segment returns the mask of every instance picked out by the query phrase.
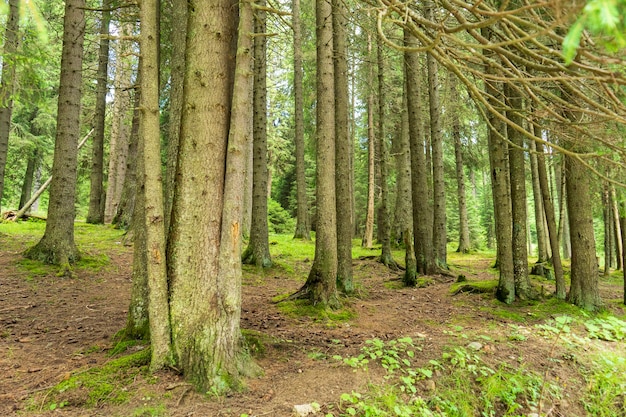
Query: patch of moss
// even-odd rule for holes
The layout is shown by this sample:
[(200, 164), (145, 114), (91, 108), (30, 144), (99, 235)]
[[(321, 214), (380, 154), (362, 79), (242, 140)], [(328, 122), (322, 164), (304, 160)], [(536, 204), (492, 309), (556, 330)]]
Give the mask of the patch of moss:
[(110, 259), (107, 255), (103, 253), (91, 255), (85, 254), (83, 253), (80, 259), (76, 264), (75, 267), (79, 269), (88, 270), (95, 272), (100, 271), (110, 263)]
[(134, 410), (133, 411), (131, 417), (158, 417), (167, 415), (167, 411), (166, 407), (162, 404), (150, 406), (145, 405)]
[(498, 285), (498, 280), (493, 280), (469, 281), (461, 282), (456, 282), (451, 285), (449, 290), (450, 294), (456, 295), (461, 292), (478, 293), (484, 293), (495, 292)]
[(258, 357), (263, 357), (266, 351), (266, 345), (269, 341), (271, 344), (271, 337), (260, 332), (248, 329), (241, 329), (244, 345), (249, 353), (253, 356)]
[(27, 273), (27, 280), (31, 280), (35, 278), (50, 275), (55, 275), (59, 267), (52, 266), (37, 260), (33, 260), (25, 258), (23, 258), (16, 263), (19, 270), (21, 270)]
[(95, 367), (76, 374), (58, 384), (45, 394), (43, 407), (48, 408), (53, 404), (66, 403), (73, 406), (95, 407), (105, 403), (121, 404), (129, 401), (129, 392), (123, 388), (131, 384), (136, 375), (146, 371), (150, 360), (151, 352), (148, 347), (140, 351), (115, 359), (101, 366)]

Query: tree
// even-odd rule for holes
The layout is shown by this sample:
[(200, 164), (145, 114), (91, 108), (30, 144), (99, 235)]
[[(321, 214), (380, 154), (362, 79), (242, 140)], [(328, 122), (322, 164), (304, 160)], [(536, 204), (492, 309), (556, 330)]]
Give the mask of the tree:
[(294, 93), (294, 135), (296, 170), (296, 191), (297, 195), (296, 202), (297, 208), (295, 238), (310, 240), (310, 228), (308, 210), (305, 170), (304, 116), (303, 78), (302, 55), (302, 35), (300, 15), (300, 0), (293, 0), (292, 5), (292, 10), (294, 69), (293, 73)]
[[(446, 203), (444, 173), (443, 152), (443, 138), (440, 121), (441, 113), (441, 108), (439, 94), (438, 65), (434, 56), (428, 53), (427, 58), (428, 90), (430, 117), (430, 134), (432, 150), (433, 199), (433, 245), (435, 258), (437, 265), (442, 268), (447, 269), (447, 252)], [(425, 19), (434, 20), (434, 3), (429, 0), (425, 4)]]
[(70, 264), (80, 257), (74, 241), (74, 225), (77, 167), (77, 149), (80, 126), (80, 113), (83, 48), (85, 23), (84, 14), (85, 0), (67, 0), (65, 6), (63, 41), (57, 119), (57, 127), (50, 193), (50, 200), (45, 232), (41, 240), (24, 254), (29, 258), (59, 265), (64, 273), (70, 272)]
[(253, 159), (252, 218), (249, 243), (243, 254), (243, 262), (261, 267), (268, 267), (272, 265), (269, 249), (268, 210), (267, 208), (268, 187), (267, 123), (267, 68), (266, 61), (267, 57), (266, 46), (267, 42), (265, 34), (266, 30), (266, 12), (262, 9), (265, 5), (265, 0), (260, 0), (258, 4), (261, 8), (256, 10), (256, 15), (254, 29), (256, 35), (254, 39), (254, 85), (253, 104), (254, 108), (253, 131)]
[(374, 94), (373, 87), (374, 78), (372, 44), (372, 35), (368, 33), (367, 40), (368, 61), (367, 84), (369, 89), (367, 95), (367, 126), (368, 160), (368, 179), (365, 228), (362, 241), (362, 246), (366, 248), (372, 248), (373, 244), (375, 200), (375, 159), (376, 139), (374, 127)]
[(315, 257), (306, 282), (291, 298), (307, 298), (311, 303), (326, 306), (335, 307), (339, 305), (336, 282), (337, 272), (337, 236), (336, 213), (335, 170), (335, 145), (334, 96), (332, 6), (329, 0), (316, 0), (317, 95), (316, 163), (316, 172), (317, 226), (315, 244)]
[(109, 46), (109, 27), (111, 11), (110, 8), (110, 0), (102, 0), (102, 14), (100, 26), (100, 42), (98, 58), (97, 82), (96, 93), (96, 106), (94, 118), (94, 136), (92, 142), (92, 157), (91, 182), (88, 214), (86, 218), (87, 223), (100, 224), (104, 222), (104, 203), (103, 199), (104, 195), (103, 185), (104, 169), (104, 144), (106, 103), (108, 76)]
[(170, 313), (173, 351), (176, 367), (203, 392), (211, 389), (220, 392), (239, 387), (241, 376), (251, 369), (249, 360), (242, 351), (240, 327), (241, 301), (241, 256), (242, 204), (245, 162), (246, 136), (241, 132), (249, 132), (247, 122), (252, 119), (250, 99), (251, 56), (252, 15), (250, 2), (241, 1), (240, 34), (237, 50), (237, 76), (232, 58), (236, 31), (237, 11), (229, 0), (219, 0), (208, 4), (190, 4), (187, 35), (183, 109), (174, 201), (168, 244), (168, 275), (170, 283)]
[(8, 145), (12, 114), (13, 106), (13, 97), (15, 85), (16, 55), (19, 43), (18, 31), (19, 29), (19, 10), (21, 0), (9, 0), (9, 13), (6, 24), (5, 33), (5, 37), (2, 60), (2, 72), (0, 82), (0, 210), (4, 189), (5, 168), (7, 159)]
[(140, 49), (142, 58), (141, 63), (141, 98), (140, 105), (141, 115), (140, 140), (143, 145), (143, 176), (142, 181), (144, 185), (143, 202), (146, 258), (146, 269), (148, 288), (148, 307), (151, 347), (151, 370), (158, 370), (170, 363), (170, 352), (171, 348), (168, 297), (168, 286), (166, 262), (163, 193), (161, 181), (161, 169), (159, 93), (159, 69), (158, 0), (143, 0), (140, 6)]
[(333, 61), (335, 97), (334, 108), (336, 153), (335, 170), (337, 233), (337, 286), (342, 293), (349, 294), (354, 291), (352, 268), (352, 234), (353, 230), (351, 206), (352, 196), (350, 192), (351, 186), (350, 182), (352, 167), (350, 155), (351, 148), (350, 144), (348, 106), (349, 101), (348, 84), (347, 39), (346, 29), (347, 23), (345, 5), (342, 0), (332, 0), (333, 15), (333, 46), (334, 52)]

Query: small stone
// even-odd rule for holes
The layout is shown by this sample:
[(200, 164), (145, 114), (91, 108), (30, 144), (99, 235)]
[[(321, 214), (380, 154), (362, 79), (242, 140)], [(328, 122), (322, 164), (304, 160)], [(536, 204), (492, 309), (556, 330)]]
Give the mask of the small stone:
[(472, 342), (466, 346), (470, 349), (477, 351), (481, 350), (483, 346), (480, 342)]
[(315, 414), (319, 410), (319, 406), (316, 407), (317, 404), (302, 404), (300, 405), (294, 405), (293, 410), (294, 408), (294, 412), (297, 417), (305, 417), (311, 414)]
[(435, 382), (434, 381), (429, 379), (425, 381), (425, 388), (429, 391), (434, 391), (436, 388)]

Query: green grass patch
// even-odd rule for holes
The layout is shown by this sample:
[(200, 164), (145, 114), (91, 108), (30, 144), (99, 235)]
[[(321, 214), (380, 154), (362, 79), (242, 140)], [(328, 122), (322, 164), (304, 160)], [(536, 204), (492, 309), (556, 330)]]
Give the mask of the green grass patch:
[(587, 389), (582, 398), (582, 402), (586, 411), (592, 416), (606, 417), (623, 416), (626, 409), (626, 357), (623, 352), (617, 353), (618, 352), (603, 351), (594, 358), (592, 366), (587, 372), (583, 372), (587, 383)]
[(33, 398), (32, 404), (39, 404), (39, 410), (53, 410), (58, 407), (69, 405), (79, 407), (96, 407), (105, 403), (122, 404), (129, 400), (130, 394), (125, 388), (132, 383), (134, 378), (139, 374), (145, 372), (149, 363), (151, 353), (149, 347), (140, 351), (115, 359), (101, 366), (77, 373), (48, 391), (41, 399)]
[(133, 410), (131, 416), (134, 417), (159, 417), (168, 415), (166, 407), (162, 403), (157, 405), (149, 406), (145, 405)]
[(312, 305), (308, 300), (295, 300), (291, 301), (280, 301), (277, 308), (284, 314), (291, 317), (308, 317), (315, 321), (330, 324), (334, 322), (343, 322), (351, 320), (355, 317), (355, 312), (346, 307), (337, 310), (333, 310), (326, 308), (320, 304), (316, 305)]

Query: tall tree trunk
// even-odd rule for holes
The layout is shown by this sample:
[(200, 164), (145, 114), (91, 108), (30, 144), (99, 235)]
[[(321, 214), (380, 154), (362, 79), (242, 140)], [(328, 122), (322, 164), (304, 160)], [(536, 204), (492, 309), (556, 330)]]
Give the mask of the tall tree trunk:
[(111, 16), (110, 5), (111, 0), (102, 0), (102, 13), (100, 31), (100, 42), (98, 60), (96, 95), (96, 102), (94, 118), (94, 134), (92, 142), (92, 154), (90, 182), (90, 192), (88, 213), (86, 217), (86, 223), (101, 224), (104, 222), (104, 203), (103, 199), (104, 195), (103, 181), (104, 175), (104, 156), (106, 97), (108, 93), (107, 85), (108, 81), (109, 41), (109, 25)]
[(372, 36), (368, 33), (367, 42), (367, 47), (369, 59), (368, 68), (368, 81), (367, 83), (369, 87), (367, 101), (367, 125), (368, 147), (368, 182), (365, 227), (362, 243), (362, 247), (370, 249), (373, 247), (374, 219), (375, 215), (375, 158), (376, 140), (374, 128), (374, 92), (372, 86), (374, 81), (372, 43)]
[(18, 35), (19, 25), (20, 6), (21, 0), (9, 0), (9, 14), (7, 18), (5, 32), (5, 40), (3, 49), (2, 72), (0, 80), (0, 212), (4, 188), (5, 169), (7, 158), (9, 137), (13, 106), (13, 95), (15, 87), (16, 58), (14, 55), (19, 47), (19, 39)]
[(171, 43), (172, 41), (171, 62), (170, 99), (169, 118), (166, 167), (164, 197), (165, 228), (166, 234), (169, 228), (174, 195), (174, 190), (181, 121), (183, 101), (183, 90), (185, 67), (185, 57), (187, 18), (187, 0), (173, 0), (171, 22), (172, 28)]
[[(500, 274), (496, 296), (500, 301), (510, 304), (515, 300), (515, 285), (512, 249), (512, 218), (507, 145), (502, 136), (506, 137), (506, 125), (495, 115), (491, 113), (487, 116), (490, 127), (488, 133), (489, 153), (495, 222), (497, 253), (497, 263)], [(485, 91), (493, 108), (502, 108), (504, 103), (500, 84), (493, 82), (485, 82)], [(485, 69), (490, 74), (495, 74), (495, 67), (489, 66)], [(491, 51), (487, 50), (483, 53), (491, 55)]]
[(618, 270), (624, 268), (623, 261), (623, 246), (621, 238), (622, 233), (619, 214), (618, 205), (615, 188), (611, 183), (610, 186), (610, 192), (611, 208), (613, 216), (612, 216), (614, 223), (614, 233), (616, 245), (615, 249), (615, 253), (617, 262), (616, 266)]
[[(619, 218), (621, 233), (621, 237), (622, 247), (626, 248), (626, 202), (623, 202), (622, 205), (623, 206), (622, 211), (623, 215), (620, 215)], [(623, 304), (626, 305), (626, 251), (625, 249), (622, 253), (623, 277)]]
[[(418, 273), (427, 275), (435, 272), (436, 268), (432, 235), (432, 214), (430, 208), (428, 196), (430, 193), (428, 185), (428, 178), (424, 148), (424, 137), (422, 129), (422, 116), (420, 86), (420, 65), (418, 53), (413, 52), (405, 52), (404, 57), (406, 75), (408, 116), (410, 143), (411, 165), (412, 198), (413, 206), (413, 227), (416, 264)], [(410, 31), (404, 30), (404, 44), (412, 47), (416, 45), (417, 41)]]
[(386, 116), (385, 107), (387, 104), (385, 85), (385, 59), (383, 53), (383, 42), (379, 35), (377, 41), (378, 86), (378, 139), (377, 141), (379, 173), (380, 194), (378, 224), (378, 234), (380, 238), (381, 246), (381, 251), (380, 262), (392, 269), (398, 269), (398, 265), (393, 258), (391, 251), (391, 241), (390, 243), (391, 231), (389, 203), (388, 168), (388, 156), (385, 123)]
[[(131, 103), (130, 86), (131, 73), (128, 62), (124, 57), (129, 47), (127, 42), (118, 39), (115, 48), (115, 54), (116, 58), (114, 84), (114, 99), (112, 111), (112, 117), (109, 161), (104, 214), (104, 223), (111, 223), (120, 203), (124, 183), (126, 175), (126, 163), (129, 147), (129, 130), (127, 126), (128, 112)], [(131, 32), (129, 23), (122, 26), (122, 33), (127, 35)]]
[(412, 203), (411, 176), (411, 165), (410, 142), (408, 110), (408, 102), (406, 80), (406, 74), (404, 80), (400, 130), (396, 136), (397, 144), (395, 147), (397, 178), (396, 205), (396, 211), (395, 222), (399, 230), (398, 237), (402, 237), (405, 248), (405, 271), (403, 277), (403, 283), (407, 286), (415, 286), (417, 283), (417, 268), (414, 248)]
[[(530, 141), (530, 153), (531, 177), (533, 193), (534, 209), (537, 240), (537, 260), (536, 265), (542, 265), (550, 259), (550, 250), (548, 237), (546, 231), (546, 223), (542, 197), (541, 192), (541, 187), (539, 177), (537, 155), (537, 146), (535, 141)], [(545, 276), (545, 271), (539, 271), (541, 276)]]
[[(527, 217), (527, 204), (524, 148), (524, 139), (522, 133), (507, 125), (507, 135), (510, 142), (508, 151), (509, 157), (509, 166), (511, 193), (512, 221), (512, 257), (514, 270), (515, 292), (516, 298), (525, 300), (533, 297), (528, 272)], [(524, 123), (521, 113), (523, 109), (522, 97), (512, 84), (507, 83), (503, 86), (508, 106), (507, 117), (511, 122), (521, 127)]]
[(150, 370), (156, 371), (169, 364), (171, 356), (171, 347), (168, 296), (169, 295), (165, 251), (165, 239), (163, 193), (161, 178), (160, 122), (159, 101), (159, 69), (158, 0), (143, 0), (140, 7), (140, 48), (142, 59), (141, 99), (140, 106), (141, 111), (140, 140), (143, 144), (144, 217), (147, 259), (148, 307), (151, 347), (151, 357)]
[[(243, 263), (252, 264), (258, 267), (268, 267), (272, 265), (269, 248), (268, 210), (267, 206), (269, 174), (268, 167), (267, 132), (267, 83), (266, 50), (267, 40), (265, 35), (266, 29), (266, 12), (261, 9), (256, 9), (254, 31), (256, 35), (254, 39), (254, 85), (253, 104), (254, 108), (253, 129), (253, 155), (254, 159), (253, 174), (252, 219), (249, 243), (243, 254)], [(258, 0), (258, 6), (265, 6), (265, 0)]]
[[(459, 214), (459, 244), (456, 252), (463, 253), (469, 253), (471, 249), (468, 214), (467, 210), (464, 168), (460, 126), (459, 115), (460, 107), (453, 108), (452, 119), (452, 136), (454, 141), (455, 157), (456, 178), (457, 182), (457, 194)], [(458, 97), (457, 80), (454, 74), (449, 74), (450, 86), (451, 97)]]
[[(188, 20), (184, 100), (174, 201), (168, 244), (168, 268), (170, 283), (170, 312), (173, 350), (176, 366), (198, 389), (206, 392), (209, 388), (222, 392), (240, 385), (242, 362), (240, 327), (241, 300), (240, 289), (240, 218), (236, 222), (233, 210), (241, 205), (241, 200), (232, 201), (237, 193), (243, 197), (243, 164), (232, 164), (230, 158), (233, 154), (246, 155), (242, 142), (233, 150), (229, 141), (229, 126), (235, 127), (231, 119), (231, 104), (234, 69), (233, 50), (236, 33), (237, 9), (230, 0), (218, 0), (202, 7), (190, 2)], [(251, 32), (251, 14), (241, 16), (241, 24), (248, 21), (248, 26), (238, 29), (243, 38)], [(242, 46), (237, 49), (241, 54), (251, 48)]]
[[(430, 134), (432, 150), (433, 199), (433, 244), (436, 262), (439, 267), (447, 269), (447, 241), (446, 218), (446, 203), (443, 154), (443, 138), (440, 121), (441, 113), (441, 108), (439, 94), (438, 66), (436, 60), (431, 54), (427, 54), (427, 63), (429, 98), (430, 120)], [(432, 1), (428, 0), (425, 4), (425, 18), (434, 21), (433, 10), (435, 6)]]
[(566, 184), (567, 203), (570, 232), (572, 237), (571, 242), (572, 257), (571, 262), (571, 284), (567, 299), (572, 303), (587, 310), (593, 311), (598, 309), (601, 305), (598, 286), (598, 270), (595, 240), (593, 226), (593, 216), (590, 191), (590, 173), (580, 162), (569, 156), (565, 156), (566, 172), (567, 179)]
[[(544, 148), (542, 143), (536, 143), (537, 155), (537, 166), (543, 205), (552, 255), (551, 262), (554, 269), (556, 288), (555, 296), (559, 299), (565, 299), (566, 295), (566, 291), (562, 265), (561, 262), (560, 249), (553, 199), (550, 193), (550, 189), (546, 167)], [(538, 136), (538, 128), (535, 126), (535, 135)]]
[(24, 254), (29, 258), (60, 265), (63, 273), (70, 273), (70, 264), (80, 257), (74, 241), (74, 227), (77, 169), (77, 148), (80, 131), (80, 119), (83, 47), (85, 30), (85, 0), (67, 0), (65, 7), (63, 43), (57, 117), (57, 126), (48, 215), (45, 232), (41, 240)]
[(293, 297), (307, 298), (314, 304), (335, 307), (339, 305), (336, 282), (337, 272), (337, 235), (336, 212), (335, 163), (334, 81), (333, 52), (332, 4), (327, 0), (316, 0), (316, 38), (317, 60), (317, 90), (316, 169), (317, 226), (315, 244), (315, 258), (306, 282), (303, 286)]
[(603, 253), (604, 251), (604, 263), (603, 274), (606, 278), (610, 274), (610, 270), (613, 262), (612, 263), (613, 250), (611, 237), (614, 231), (612, 229), (612, 210), (610, 206), (609, 188), (608, 184), (604, 183), (602, 189), (602, 195), (601, 199), (602, 203), (602, 208), (604, 232)]
[[(115, 215), (112, 221), (118, 228), (128, 229), (131, 225), (131, 220), (135, 209), (137, 190), (137, 179), (141, 171), (137, 167), (136, 161), (141, 156), (138, 155), (139, 131), (139, 107), (141, 92), (136, 85), (134, 95), (134, 106), (133, 117), (131, 125), (130, 139), (128, 145), (125, 171), (126, 173), (122, 189), (120, 203), (117, 207)], [(137, 72), (137, 81), (141, 83), (141, 71)]]
[(333, 59), (335, 98), (335, 136), (336, 148), (335, 171), (337, 231), (337, 287), (342, 293), (351, 294), (354, 290), (352, 267), (352, 232), (351, 195), (350, 174), (351, 170), (349, 122), (348, 109), (349, 111), (347, 49), (347, 39), (346, 28), (347, 24), (345, 3), (341, 0), (332, 0), (333, 12), (333, 46), (334, 52)]
[(300, 15), (300, 0), (293, 0), (292, 5), (292, 15), (294, 59), (294, 111), (295, 115), (294, 120), (294, 133), (296, 169), (297, 209), (296, 217), (297, 219), (294, 237), (298, 239), (310, 240), (310, 224), (308, 212), (308, 205), (305, 169), (304, 115), (303, 75), (302, 40), (302, 35)]
[(36, 148), (32, 150), (30, 155), (29, 155), (21, 193), (19, 206), (20, 210), (30, 199), (32, 194), (32, 188), (35, 170), (35, 168), (39, 158), (38, 153), (38, 149)]
[(559, 235), (559, 241), (562, 246), (563, 258), (567, 259), (571, 259), (571, 246), (567, 204), (566, 187), (567, 177), (564, 171), (565, 160), (562, 158), (560, 163), (553, 163), (555, 184), (557, 190), (557, 194), (559, 205), (559, 227), (558, 231)]

